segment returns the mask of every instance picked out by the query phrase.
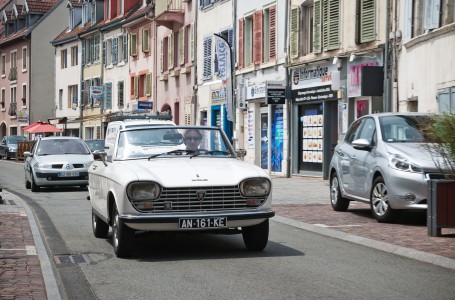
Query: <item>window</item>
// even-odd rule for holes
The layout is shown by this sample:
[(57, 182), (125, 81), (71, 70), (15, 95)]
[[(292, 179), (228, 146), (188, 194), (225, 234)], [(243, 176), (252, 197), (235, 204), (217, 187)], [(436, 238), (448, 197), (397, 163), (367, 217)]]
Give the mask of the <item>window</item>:
[(75, 26), (74, 21), (74, 10), (75, 9), (71, 8), (69, 10), (69, 18), (68, 31), (72, 31), (72, 30), (74, 27)]
[(151, 95), (151, 73), (147, 74), (146, 73), (145, 84), (145, 96), (146, 96), (150, 97)]
[(203, 43), (203, 52), (204, 56), (203, 61), (203, 78), (204, 80), (211, 79), (212, 73), (212, 65), (211, 67), (212, 61), (212, 38), (210, 35), (209, 37), (205, 37)]
[(26, 105), (27, 93), (27, 88), (26, 84), (23, 84), (22, 87), (22, 98), (21, 98), (23, 106), (24, 105)]
[(75, 110), (77, 106), (78, 102), (78, 86), (76, 85), (71, 85), (69, 86), (68, 87), (68, 92), (67, 107)]
[(23, 48), (22, 49), (22, 69), (24, 72), (27, 68), (27, 48), (25, 47)]
[(142, 51), (146, 53), (148, 53), (150, 50), (149, 40), (149, 36), (150, 30), (148, 29), (143, 29), (142, 32)]
[(314, 0), (314, 13), (313, 18), (314, 22), (313, 35), (313, 52), (318, 53), (331, 50), (339, 49), (340, 39), (340, 0)]
[(121, 15), (123, 14), (123, 0), (118, 0), (118, 6), (119, 10), (118, 14)]
[(112, 109), (112, 82), (109, 82), (105, 83), (104, 91), (105, 93), (104, 102), (105, 100), (104, 107), (106, 109)]
[(6, 75), (6, 55), (4, 54), (2, 54), (1, 59), (1, 75), (4, 76)]
[(362, 43), (374, 41), (376, 37), (376, 0), (357, 0), (357, 22), (358, 26), (356, 29), (357, 33), (356, 35), (357, 43)]
[(164, 37), (162, 41), (161, 42), (161, 65), (160, 63), (161, 72), (164, 72), (168, 70), (168, 45), (169, 37)]
[(194, 29), (193, 24), (190, 24), (185, 27), (184, 35), (185, 33), (184, 42), (183, 40), (184, 46), (185, 65), (191, 61), (194, 61)]
[(314, 11), (312, 3), (308, 6), (307, 2), (299, 6), (291, 6), (290, 29), (290, 54), (291, 58), (296, 58), (300, 56), (305, 56), (313, 51), (313, 25), (314, 27), (313, 17)]
[(200, 0), (200, 8), (201, 10), (208, 7), (212, 6), (215, 1), (216, 0)]
[(131, 76), (130, 79), (130, 97), (131, 99), (135, 99), (138, 97), (139, 85), (139, 77), (137, 76)]
[(131, 33), (130, 36), (130, 56), (137, 56), (137, 34), (135, 33)]
[(117, 64), (118, 60), (118, 38), (113, 38), (112, 41), (112, 50), (111, 54), (112, 58), (112, 64)]
[(117, 84), (117, 99), (118, 103), (117, 104), (119, 108), (122, 108), (124, 105), (124, 81), (119, 81)]
[(175, 56), (174, 57), (175, 49), (175, 37), (174, 33), (170, 33), (172, 34), (168, 37), (168, 68), (169, 70), (174, 68)]
[(439, 90), (438, 94), (439, 110), (440, 113), (446, 113), (455, 114), (455, 87), (450, 87), (452, 88), (448, 88), (440, 90)]
[(178, 35), (178, 63), (179, 65), (183, 65), (185, 62), (185, 27), (183, 27), (179, 30)]
[(11, 60), (10, 62), (11, 68), (12, 69), (16, 69), (17, 63), (17, 53), (18, 52), (15, 51), (11, 52), (11, 57), (10, 55)]
[(65, 50), (61, 50), (61, 69), (63, 69), (67, 68), (67, 49), (63, 49)]
[(78, 64), (78, 46), (75, 46), (71, 47), (71, 66), (79, 65)]
[(59, 101), (58, 105), (58, 109), (61, 110), (63, 109), (63, 89), (59, 89), (59, 96), (58, 101)]
[(126, 35), (120, 36), (121, 42), (119, 40), (119, 45), (122, 47), (120, 59), (121, 57), (126, 63), (128, 60), (128, 36)]
[(247, 67), (253, 64), (253, 15), (247, 17), (245, 17), (244, 20), (243, 45), (243, 67)]
[(100, 60), (100, 37), (101, 36), (97, 35), (93, 38), (94, 44), (94, 57), (93, 62), (99, 62)]
[(5, 106), (6, 92), (4, 88), (2, 88), (1, 93), (1, 100), (2, 108), (6, 107)]

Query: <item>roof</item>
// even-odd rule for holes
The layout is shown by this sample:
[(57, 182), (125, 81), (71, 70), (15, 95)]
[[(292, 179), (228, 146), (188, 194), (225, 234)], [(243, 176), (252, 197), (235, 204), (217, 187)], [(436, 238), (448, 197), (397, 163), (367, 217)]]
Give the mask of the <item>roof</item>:
[(29, 10), (30, 13), (39, 13), (43, 14), (49, 11), (53, 6), (59, 2), (60, 1), (54, 1), (52, 0), (48, 1), (44, 1), (28, 0), (27, 3)]

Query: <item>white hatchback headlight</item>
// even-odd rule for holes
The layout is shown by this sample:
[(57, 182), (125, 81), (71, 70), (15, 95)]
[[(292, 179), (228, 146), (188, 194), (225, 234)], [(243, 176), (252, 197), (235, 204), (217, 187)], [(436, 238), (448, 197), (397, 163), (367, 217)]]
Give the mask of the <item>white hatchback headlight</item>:
[(49, 163), (37, 163), (34, 165), (36, 169), (37, 168), (48, 169), (52, 168), (52, 165)]
[(85, 168), (91, 167), (89, 166), (93, 163), (91, 162), (87, 162), (89, 163), (84, 163), (83, 166)]
[(126, 190), (128, 197), (131, 201), (137, 201), (156, 200), (160, 195), (161, 189), (159, 185), (157, 183), (153, 182), (134, 182), (129, 184)]
[(243, 196), (250, 197), (262, 197), (266, 196), (270, 193), (271, 185), (270, 181), (268, 179), (264, 178), (252, 178), (244, 180), (240, 184), (240, 191)]
[(389, 164), (392, 168), (403, 171), (417, 173), (423, 173), (423, 169), (419, 166), (415, 164), (410, 162), (406, 157), (402, 156), (403, 155), (389, 153)]

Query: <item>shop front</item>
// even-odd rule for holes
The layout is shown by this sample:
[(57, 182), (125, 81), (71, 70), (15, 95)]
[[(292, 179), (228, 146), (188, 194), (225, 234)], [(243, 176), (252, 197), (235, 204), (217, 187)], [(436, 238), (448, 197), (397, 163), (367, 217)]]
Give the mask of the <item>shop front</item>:
[(322, 62), (318, 64), (311, 64), (292, 69), (292, 83), (291, 87), (292, 91), (292, 111), (293, 121), (291, 125), (292, 135), (292, 173), (300, 175), (328, 178), (328, 173), (330, 161), (338, 138), (338, 99), (339, 93), (332, 90), (332, 80), (335, 79), (333, 75), (338, 72), (337, 66), (327, 62)]
[(245, 127), (244, 132), (245, 146), (247, 153), (245, 160), (258, 166), (266, 170), (271, 174), (283, 175), (286, 171), (284, 147), (284, 127), (286, 115), (285, 106), (285, 85), (284, 81), (268, 81), (260, 83), (251, 84), (245, 87), (246, 91), (246, 104), (247, 108), (244, 117), (244, 121)]

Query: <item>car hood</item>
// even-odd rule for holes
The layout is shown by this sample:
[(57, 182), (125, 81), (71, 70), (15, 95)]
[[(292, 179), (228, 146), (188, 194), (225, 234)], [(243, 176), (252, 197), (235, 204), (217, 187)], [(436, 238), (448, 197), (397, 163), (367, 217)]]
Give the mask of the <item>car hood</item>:
[(396, 153), (404, 156), (414, 163), (418, 165), (427, 171), (432, 170), (436, 170), (438, 169), (436, 165), (435, 160), (437, 161), (439, 165), (443, 165), (443, 159), (440, 157), (434, 155), (434, 153), (431, 153), (426, 144), (420, 143), (386, 143), (386, 147), (388, 152), (392, 153)]
[(93, 155), (87, 155), (69, 154), (65, 154), (63, 155), (47, 155), (35, 156), (37, 161), (41, 163), (51, 163), (55, 164), (56, 163), (84, 163), (93, 162)]
[(167, 187), (194, 186), (235, 185), (245, 178), (256, 177), (269, 177), (264, 171), (256, 166), (235, 159), (227, 158), (207, 158), (195, 157), (191, 159), (187, 158), (153, 159), (149, 161), (129, 161), (124, 164), (136, 175), (138, 180), (153, 180)]

